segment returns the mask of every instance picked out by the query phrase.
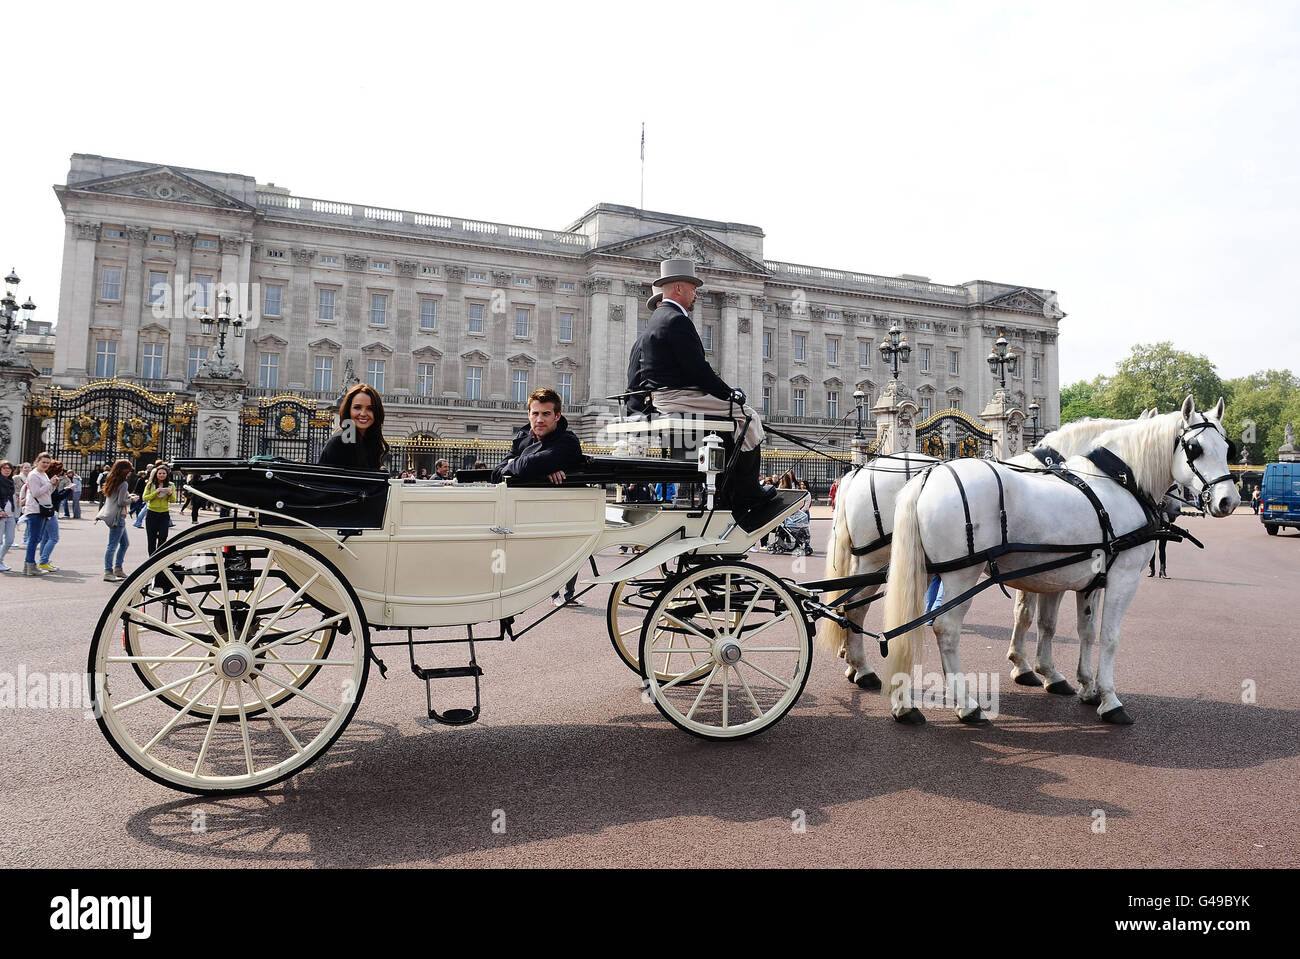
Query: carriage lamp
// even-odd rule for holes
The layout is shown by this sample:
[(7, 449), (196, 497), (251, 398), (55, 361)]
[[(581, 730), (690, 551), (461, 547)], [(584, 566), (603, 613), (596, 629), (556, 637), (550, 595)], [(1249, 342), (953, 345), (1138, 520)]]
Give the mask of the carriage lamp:
[(879, 349), (883, 360), (888, 366), (892, 361), (892, 376), (896, 381), (900, 375), (899, 364), (900, 360), (905, 364), (910, 362), (911, 347), (908, 343), (905, 336), (895, 323), (893, 324), (881, 343)]
[(856, 405), (857, 423), (855, 438), (860, 439), (864, 439), (863, 428), (863, 418), (866, 395), (864, 391), (859, 389), (854, 392), (853, 396)]
[(723, 470), (725, 466), (725, 451), (723, 447), (723, 442), (720, 436), (712, 432), (705, 436), (699, 448), (697, 463), (699, 471), (705, 474), (705, 487), (707, 498), (707, 508), (712, 511), (714, 495), (716, 491), (716, 478)]
[(1008, 344), (1004, 335), (999, 336), (987, 359), (991, 374), (999, 380), (1001, 389), (1005, 390), (1006, 386), (1005, 379), (1008, 367), (1014, 377), (1018, 363), (1018, 356), (1008, 348)]
[(1031, 436), (1031, 445), (1036, 443), (1037, 439), (1038, 425), (1040, 406), (1035, 400), (1029, 406), (1029, 410), (1032, 418), (1033, 428)]

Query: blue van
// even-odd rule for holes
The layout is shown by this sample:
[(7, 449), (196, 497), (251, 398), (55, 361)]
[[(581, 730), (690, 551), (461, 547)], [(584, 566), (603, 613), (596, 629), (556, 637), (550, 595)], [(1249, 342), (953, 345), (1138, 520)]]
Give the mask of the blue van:
[(1275, 462), (1266, 465), (1261, 486), (1260, 518), (1269, 535), (1276, 535), (1281, 528), (1289, 526), (1300, 530), (1300, 462)]

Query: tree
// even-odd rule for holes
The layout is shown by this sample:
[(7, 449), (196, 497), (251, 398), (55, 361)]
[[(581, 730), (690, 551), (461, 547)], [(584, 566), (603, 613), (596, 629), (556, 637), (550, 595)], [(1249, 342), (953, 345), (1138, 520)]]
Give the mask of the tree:
[(1224, 424), (1227, 434), (1247, 451), (1252, 464), (1266, 463), (1274, 459), (1284, 437), (1285, 422), (1300, 423), (1300, 378), (1289, 371), (1265, 370), (1224, 382), (1228, 393)]
[(1095, 418), (1109, 415), (1098, 401), (1098, 396), (1104, 389), (1107, 382), (1105, 376), (1099, 375), (1090, 381), (1081, 380), (1062, 389), (1060, 399), (1062, 425), (1081, 419), (1090, 417)]
[(1188, 393), (1193, 394), (1198, 409), (1210, 409), (1226, 391), (1211, 361), (1206, 356), (1177, 351), (1171, 342), (1163, 341), (1151, 345), (1137, 344), (1095, 396), (1093, 402), (1112, 416), (1130, 418), (1138, 416), (1143, 410), (1154, 407), (1162, 413), (1178, 410)]

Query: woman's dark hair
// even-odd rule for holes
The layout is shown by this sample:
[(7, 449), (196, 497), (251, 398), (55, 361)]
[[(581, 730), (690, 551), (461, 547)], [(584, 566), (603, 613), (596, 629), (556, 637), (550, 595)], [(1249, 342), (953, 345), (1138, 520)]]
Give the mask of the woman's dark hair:
[(134, 469), (130, 460), (124, 459), (118, 459), (111, 468), (101, 490), (105, 497), (112, 496), (117, 486), (126, 481)]
[(382, 399), (377, 391), (369, 384), (357, 383), (345, 393), (340, 403), (338, 414), (340, 425), (345, 427), (350, 422), (352, 401), (357, 394), (364, 393), (370, 397), (374, 422), (358, 439), (363, 448), (357, 465), (375, 469), (382, 469), (384, 461), (389, 456), (389, 446), (383, 436), (382, 429), (385, 417)]

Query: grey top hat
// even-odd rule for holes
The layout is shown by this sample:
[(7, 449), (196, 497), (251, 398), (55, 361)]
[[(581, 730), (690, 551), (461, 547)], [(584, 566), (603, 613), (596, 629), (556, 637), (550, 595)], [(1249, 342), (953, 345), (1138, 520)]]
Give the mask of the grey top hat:
[(647, 308), (653, 312), (662, 303), (663, 297), (662, 292), (657, 292), (647, 300)]
[(681, 258), (663, 260), (660, 267), (661, 271), (659, 278), (653, 281), (652, 287), (661, 287), (669, 283), (681, 281), (689, 282), (698, 287), (704, 282), (694, 274), (695, 266), (691, 259)]

